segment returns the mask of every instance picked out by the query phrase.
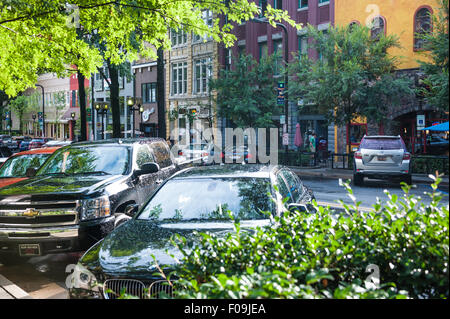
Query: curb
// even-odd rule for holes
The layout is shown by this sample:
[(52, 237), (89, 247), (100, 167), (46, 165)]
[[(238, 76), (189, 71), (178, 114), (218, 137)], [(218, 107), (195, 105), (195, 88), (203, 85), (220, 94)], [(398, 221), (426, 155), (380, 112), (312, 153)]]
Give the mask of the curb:
[(11, 282), (7, 278), (0, 274), (0, 299), (32, 299), (32, 297), (27, 293), (19, 287)]
[[(349, 180), (347, 179), (353, 180), (353, 175), (351, 174), (343, 174), (324, 172), (311, 171), (303, 170), (299, 170), (294, 167), (289, 167), (291, 170), (301, 177), (302, 176), (311, 176), (330, 179), (340, 178), (344, 180)], [(423, 183), (432, 184), (433, 181), (429, 178), (425, 176), (416, 176), (412, 175), (412, 180), (417, 183)], [(449, 182), (447, 181), (441, 181), (440, 186), (449, 186)]]

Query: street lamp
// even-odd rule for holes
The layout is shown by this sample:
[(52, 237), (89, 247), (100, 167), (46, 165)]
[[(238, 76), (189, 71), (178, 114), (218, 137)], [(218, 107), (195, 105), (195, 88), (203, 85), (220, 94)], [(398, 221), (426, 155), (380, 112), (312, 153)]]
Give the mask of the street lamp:
[[(289, 73), (285, 72), (284, 82), (284, 108), (285, 116), (286, 130), (286, 134), (288, 134), (289, 129), (288, 110), (288, 100), (287, 96), (288, 84), (288, 74)], [(274, 22), (276, 26), (278, 26), (282, 28), (284, 32), (284, 56), (285, 62), (287, 65), (289, 56), (288, 35), (288, 32), (287, 27), (283, 24), (278, 22)], [(265, 23), (270, 24), (268, 20), (265, 18), (255, 18), (250, 21), (252, 21), (258, 23)], [(288, 145), (285, 146), (286, 159), (287, 159), (288, 149)]]
[(97, 112), (97, 114), (99, 114), (101, 115), (102, 131), (102, 139), (105, 139), (104, 126), (104, 122), (103, 118), (105, 114), (106, 116), (108, 109), (108, 102), (95, 102), (95, 108)]
[(36, 114), (32, 114), (33, 124), (33, 136), (35, 136), (35, 126)]
[(142, 100), (141, 98), (133, 97), (128, 97), (127, 102), (129, 109), (132, 113), (133, 121), (132, 132), (132, 137), (135, 137), (135, 119), (134, 112), (138, 110), (141, 115), (144, 111), (144, 109), (142, 105)]
[(43, 137), (45, 137), (45, 93), (43, 85), (37, 84), (35, 85), (39, 87), (42, 89), (42, 117), (43, 127), (42, 134), (43, 132)]

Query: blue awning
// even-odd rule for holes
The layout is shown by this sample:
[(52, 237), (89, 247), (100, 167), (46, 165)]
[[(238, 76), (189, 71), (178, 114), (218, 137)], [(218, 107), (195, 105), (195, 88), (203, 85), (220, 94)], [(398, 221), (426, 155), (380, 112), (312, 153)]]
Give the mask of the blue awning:
[(446, 122), (436, 125), (420, 129), (419, 130), (439, 131), (449, 131), (449, 122)]

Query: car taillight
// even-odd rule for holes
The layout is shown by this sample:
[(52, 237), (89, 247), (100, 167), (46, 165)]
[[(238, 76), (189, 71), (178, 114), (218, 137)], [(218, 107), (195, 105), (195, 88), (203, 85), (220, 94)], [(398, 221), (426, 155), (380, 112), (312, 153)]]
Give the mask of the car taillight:
[(223, 159), (225, 156), (223, 152), (221, 152), (221, 158)]
[(357, 159), (362, 159), (362, 153), (361, 152), (357, 152), (354, 154), (354, 158)]
[(180, 151), (178, 151), (178, 155), (181, 156), (183, 155), (183, 153), (180, 149)]
[(403, 158), (403, 160), (410, 160), (411, 156), (411, 154), (409, 153), (404, 153)]

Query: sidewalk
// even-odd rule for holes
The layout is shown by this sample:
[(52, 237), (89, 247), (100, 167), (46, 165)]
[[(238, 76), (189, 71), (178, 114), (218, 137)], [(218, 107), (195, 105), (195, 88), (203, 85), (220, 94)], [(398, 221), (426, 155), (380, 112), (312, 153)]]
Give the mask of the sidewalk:
[[(311, 176), (315, 177), (324, 178), (336, 179), (340, 178), (344, 180), (353, 180), (353, 170), (343, 169), (319, 168), (312, 168), (289, 166), (297, 175), (302, 176)], [(413, 183), (419, 183), (432, 184), (433, 180), (425, 174), (412, 174), (412, 179)], [(444, 176), (441, 181), (440, 186), (449, 186), (449, 176)]]
[(32, 299), (28, 293), (27, 293), (19, 287), (14, 284), (6, 278), (0, 274), (0, 299)]

